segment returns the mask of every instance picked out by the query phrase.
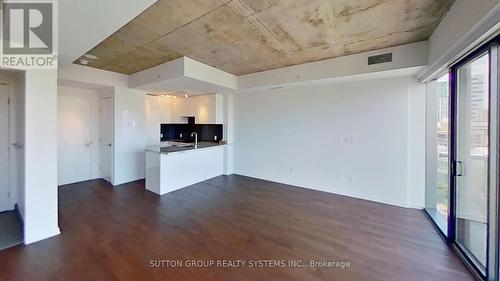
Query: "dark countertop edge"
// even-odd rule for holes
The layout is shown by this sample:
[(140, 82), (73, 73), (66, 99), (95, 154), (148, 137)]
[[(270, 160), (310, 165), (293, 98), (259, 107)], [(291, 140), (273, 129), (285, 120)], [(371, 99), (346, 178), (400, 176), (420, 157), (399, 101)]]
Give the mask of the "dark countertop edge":
[(168, 151), (159, 151), (147, 148), (146, 151), (149, 152), (157, 153), (162, 154), (169, 154), (183, 152), (200, 150), (201, 149), (218, 147), (227, 145), (225, 144), (214, 143), (213, 145), (207, 145), (205, 144), (201, 147), (196, 148), (192, 147), (168, 147)]

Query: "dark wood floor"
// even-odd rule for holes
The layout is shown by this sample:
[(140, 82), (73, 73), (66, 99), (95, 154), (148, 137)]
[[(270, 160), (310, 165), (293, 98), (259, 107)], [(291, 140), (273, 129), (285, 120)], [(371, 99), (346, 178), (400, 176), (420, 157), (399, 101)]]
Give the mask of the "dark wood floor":
[[(375, 203), (238, 176), (222, 176), (160, 197), (144, 190), (144, 182), (137, 182), (113, 188), (101, 180), (93, 181), (62, 187), (59, 193), (61, 235), (29, 246), (19, 246), (0, 252), (0, 280), (301, 280), (381, 280), (414, 281), (474, 280), (460, 261), (441, 239), (422, 212)], [(350, 268), (331, 268), (249, 267), (249, 263), (260, 259), (285, 260), (302, 260), (308, 265), (310, 260), (350, 261)], [(150, 267), (151, 259), (166, 260), (246, 260), (246, 266), (237, 268), (192, 268), (183, 263), (183, 267)]]

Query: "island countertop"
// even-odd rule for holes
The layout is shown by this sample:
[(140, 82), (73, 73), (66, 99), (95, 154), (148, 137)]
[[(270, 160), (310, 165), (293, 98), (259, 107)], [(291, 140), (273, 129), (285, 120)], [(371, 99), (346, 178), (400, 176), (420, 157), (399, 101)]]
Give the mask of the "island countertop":
[(198, 142), (198, 147), (196, 148), (194, 147), (194, 143), (183, 143), (173, 142), (169, 142), (164, 144), (152, 146), (147, 146), (146, 151), (150, 152), (154, 152), (164, 154), (168, 154), (172, 153), (192, 150), (196, 150), (200, 149), (226, 145), (221, 143), (213, 142)]

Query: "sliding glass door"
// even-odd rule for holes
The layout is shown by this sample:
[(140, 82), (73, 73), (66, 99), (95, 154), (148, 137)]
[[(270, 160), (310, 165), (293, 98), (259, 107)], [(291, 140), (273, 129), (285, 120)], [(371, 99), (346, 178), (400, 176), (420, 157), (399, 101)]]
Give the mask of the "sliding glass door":
[(443, 74), (427, 84), (426, 157), (426, 212), (444, 236), (477, 276), (485, 280), (499, 280), (499, 252), (500, 238), (498, 225), (500, 217), (499, 204), (499, 175), (500, 159), (499, 148), (500, 111), (499, 88), (500, 78), (499, 37), (489, 42), (451, 67), (448, 73)]
[(449, 75), (447, 73), (427, 84), (426, 125), (426, 192), (425, 196), (426, 210), (429, 215), (441, 231), (446, 235), (448, 230), (449, 204), (450, 192), (449, 187), (449, 85)]
[(456, 107), (455, 154), (454, 168), (455, 184), (455, 241), (481, 271), (485, 273), (487, 258), (488, 202), (489, 132), (490, 101), (489, 96), (490, 83), (489, 79), (490, 65), (490, 54), (486, 52), (475, 57), (470, 61), (456, 69)]
[(499, 245), (498, 222), (498, 186), (499, 166), (498, 149), (499, 142), (498, 131), (500, 119), (498, 113), (499, 106), (498, 101), (499, 90), (498, 85), (500, 79), (498, 69), (500, 62), (498, 54), (498, 38), (485, 45), (452, 67), (450, 74), (450, 132), (450, 210), (448, 238), (460, 254), (477, 274), (487, 280), (498, 280), (498, 249)]

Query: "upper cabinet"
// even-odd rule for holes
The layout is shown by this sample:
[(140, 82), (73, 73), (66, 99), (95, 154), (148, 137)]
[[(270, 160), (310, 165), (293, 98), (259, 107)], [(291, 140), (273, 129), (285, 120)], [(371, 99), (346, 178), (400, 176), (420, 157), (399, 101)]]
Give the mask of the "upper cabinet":
[(215, 95), (203, 95), (201, 96), (195, 96), (187, 98), (182, 99), (183, 101), (182, 105), (183, 109), (181, 112), (183, 112), (183, 116), (194, 116), (196, 119), (196, 123), (203, 124), (211, 124), (215, 123)]
[(188, 98), (180, 97), (176, 97), (146, 96), (147, 141), (149, 145), (159, 144), (160, 138), (160, 124), (169, 123), (187, 123), (186, 116), (194, 116), (196, 124), (224, 124), (224, 103), (222, 94), (211, 94), (207, 95), (193, 96)]
[(208, 95), (192, 96), (188, 98), (180, 97), (173, 98), (173, 97), (164, 98), (160, 96), (147, 96), (147, 114), (153, 118), (156, 122), (163, 123), (183, 123), (187, 122), (187, 119), (182, 117), (194, 116), (197, 124), (223, 124), (223, 98), (221, 94), (212, 94)]
[(188, 98), (177, 98), (172, 103), (172, 115), (173, 123), (182, 123), (186, 122), (185, 116), (195, 116), (197, 124), (221, 124), (223, 121), (220, 114), (223, 108), (222, 97), (220, 94), (212, 94), (208, 95), (193, 96)]

